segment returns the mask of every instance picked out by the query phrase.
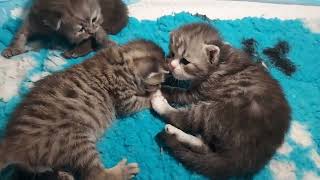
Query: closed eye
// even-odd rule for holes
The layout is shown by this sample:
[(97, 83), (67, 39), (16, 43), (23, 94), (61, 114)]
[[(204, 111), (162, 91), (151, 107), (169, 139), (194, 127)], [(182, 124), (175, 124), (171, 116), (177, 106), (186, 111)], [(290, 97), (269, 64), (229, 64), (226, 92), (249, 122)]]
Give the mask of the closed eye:
[(82, 25), (81, 28), (80, 27), (79, 32), (84, 32), (85, 30), (85, 29)]
[(96, 22), (97, 18), (98, 17), (94, 17), (92, 20), (92, 22)]
[(190, 62), (184, 58), (180, 59), (180, 62), (178, 63), (185, 65), (189, 64)]

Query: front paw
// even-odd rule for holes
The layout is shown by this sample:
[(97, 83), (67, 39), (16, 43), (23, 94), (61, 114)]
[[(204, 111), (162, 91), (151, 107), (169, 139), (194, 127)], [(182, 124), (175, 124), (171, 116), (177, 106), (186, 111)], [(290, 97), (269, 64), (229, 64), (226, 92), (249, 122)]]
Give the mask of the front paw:
[(7, 58), (9, 58), (13, 56), (21, 54), (25, 52), (26, 52), (26, 50), (22, 48), (14, 47), (8, 47), (7, 49), (3, 50), (4, 51), (0, 54), (4, 57)]
[(80, 57), (80, 56), (77, 52), (72, 50), (69, 50), (64, 52), (63, 51), (62, 56), (67, 59), (68, 59)]
[(170, 124), (166, 124), (165, 127), (165, 131), (166, 133), (171, 135), (175, 135), (179, 133), (179, 129), (175, 127)]
[(73, 175), (67, 172), (62, 171), (58, 171), (57, 174), (57, 180), (74, 180), (74, 179)]
[(173, 109), (168, 103), (167, 101), (162, 95), (160, 90), (159, 90), (153, 94), (151, 98), (151, 101), (152, 107), (158, 114), (163, 115), (167, 113), (169, 111)]
[(165, 149), (165, 150), (169, 150), (166, 148), (170, 147), (174, 147), (178, 146), (179, 142), (178, 143), (176, 135), (173, 134), (169, 134), (164, 130), (160, 132), (156, 135), (155, 139), (159, 146)]
[(106, 179), (123, 180), (129, 180), (135, 177), (139, 172), (139, 167), (137, 163), (127, 163), (127, 161), (128, 160), (124, 159), (117, 164), (117, 165), (110, 169), (106, 169), (105, 171), (109, 176), (110, 177)]

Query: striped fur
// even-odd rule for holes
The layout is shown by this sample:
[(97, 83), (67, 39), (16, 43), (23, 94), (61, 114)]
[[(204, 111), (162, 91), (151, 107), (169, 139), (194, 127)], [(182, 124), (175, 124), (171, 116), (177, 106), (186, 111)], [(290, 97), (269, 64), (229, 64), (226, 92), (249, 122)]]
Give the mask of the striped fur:
[[(140, 40), (122, 46), (105, 49), (92, 58), (63, 72), (56, 73), (37, 82), (31, 91), (13, 114), (7, 128), (5, 137), (1, 143), (0, 156), (5, 158), (0, 160), (0, 169), (11, 163), (16, 163), (33, 172), (38, 172), (44, 168), (49, 168), (55, 171), (68, 170), (81, 173), (81, 177), (86, 180), (93, 179), (128, 179), (138, 171), (137, 164), (127, 164), (123, 161), (112, 169), (104, 170), (96, 148), (96, 141), (110, 125), (117, 115), (125, 115), (136, 112), (141, 109), (150, 107), (150, 103), (148, 85), (149, 80), (156, 83), (159, 90), (163, 78), (148, 76), (152, 74), (164, 74), (164, 55), (161, 49), (151, 42)], [(149, 64), (149, 67), (144, 64)]]
[(128, 11), (126, 5), (120, 0), (33, 0), (32, 6), (22, 25), (11, 42), (9, 47), (4, 50), (1, 54), (7, 58), (24, 53), (26, 50), (25, 46), (30, 39), (38, 38), (38, 36), (44, 36), (55, 39), (60, 38), (64, 39), (69, 45), (73, 46), (71, 49), (64, 52), (63, 56), (67, 58), (73, 58), (83, 56), (96, 49), (102, 47), (108, 47), (115, 43), (105, 38), (110, 34), (116, 34), (126, 26), (128, 21)]
[(190, 24), (182, 27), (172, 33), (170, 66), (175, 78), (192, 80), (191, 88), (186, 90), (172, 87), (165, 87), (161, 90), (165, 98), (170, 102), (181, 104), (190, 104), (187, 108), (173, 109), (162, 96), (155, 96), (152, 100), (152, 105), (157, 112), (164, 116), (167, 122), (187, 133), (201, 136), (201, 140), (205, 143), (202, 150), (197, 147), (191, 147), (192, 143), (183, 142), (173, 134), (162, 132), (158, 137), (162, 139), (175, 157), (191, 169), (212, 178), (223, 178), (232, 176), (245, 175), (259, 171), (271, 158), (283, 141), (291, 120), (291, 111), (279, 84), (265, 69), (262, 65), (252, 62), (247, 55), (224, 43), (215, 29), (208, 24)]

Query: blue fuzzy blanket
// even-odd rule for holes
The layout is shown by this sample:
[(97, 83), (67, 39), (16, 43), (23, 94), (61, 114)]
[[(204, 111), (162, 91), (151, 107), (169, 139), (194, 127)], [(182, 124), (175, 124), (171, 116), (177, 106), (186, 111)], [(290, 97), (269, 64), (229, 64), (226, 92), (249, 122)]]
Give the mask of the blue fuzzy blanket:
[[(143, 38), (151, 40), (157, 43), (167, 52), (169, 35), (170, 31), (186, 23), (204, 21), (209, 22), (219, 29), (225, 40), (240, 49), (242, 40), (248, 38), (254, 38), (258, 43), (257, 51), (270, 67), (270, 72), (281, 84), (293, 111), (293, 122), (284, 144), (266, 167), (255, 175), (253, 179), (302, 179), (311, 180), (320, 178), (320, 94), (320, 63), (319, 59), (320, 45), (320, 34), (315, 34), (306, 29), (300, 21), (296, 20), (283, 21), (276, 19), (246, 18), (239, 20), (211, 20), (198, 16), (194, 16), (188, 13), (181, 13), (173, 15), (164, 16), (154, 21), (145, 20), (140, 21), (131, 16), (128, 26), (116, 36), (111, 38), (121, 44), (137, 38)], [(164, 124), (148, 110), (144, 110), (129, 117), (118, 119), (97, 144), (103, 162), (107, 167), (111, 167), (123, 157), (127, 157), (129, 161), (139, 163), (142, 172), (135, 179), (205, 179), (205, 178), (185, 169), (183, 165), (166, 153), (161, 151), (154, 138), (157, 133), (162, 130)], [(49, 74), (70, 67), (75, 64), (82, 62), (85, 58), (66, 60), (60, 56), (60, 51), (41, 48), (37, 51), (29, 52), (11, 59), (6, 59), (0, 56), (0, 134), (2, 134), (11, 113), (24, 96), (32, 88), (32, 83)], [(9, 44), (22, 19), (17, 16), (21, 11), (15, 7), (21, 7), (26, 5), (26, 0), (16, 0), (14, 1), (0, 2), (0, 52)], [(262, 49), (274, 46), (280, 39), (288, 42), (291, 49), (287, 57), (296, 65), (297, 71), (289, 77), (274, 67), (269, 59), (263, 55)], [(8, 173), (2, 172), (0, 176), (1, 180), (7, 180)]]

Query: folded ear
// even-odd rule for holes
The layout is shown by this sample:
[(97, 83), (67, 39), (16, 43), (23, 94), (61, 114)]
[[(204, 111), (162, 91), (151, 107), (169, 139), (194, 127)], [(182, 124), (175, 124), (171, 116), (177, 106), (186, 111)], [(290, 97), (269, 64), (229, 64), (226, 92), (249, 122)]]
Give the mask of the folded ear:
[(166, 69), (161, 69), (160, 72), (164, 74), (170, 74), (170, 71)]
[(171, 32), (170, 33), (170, 44), (168, 45), (170, 45), (175, 41), (174, 37), (175, 39), (174, 35), (175, 37), (175, 32), (173, 31)]
[(145, 80), (145, 82), (144, 80), (145, 84), (150, 85), (158, 85), (165, 81), (164, 73), (161, 72), (157, 73), (152, 72)]
[(182, 45), (183, 43), (183, 37), (181, 35), (180, 36), (178, 32), (174, 31), (170, 33), (170, 46), (174, 46), (177, 47)]
[(205, 44), (204, 43), (203, 48), (208, 58), (208, 61), (212, 64), (217, 64), (219, 62), (220, 52), (220, 48), (218, 46), (210, 44)]
[(47, 15), (46, 15), (44, 20), (43, 18), (43, 23), (51, 28), (56, 31), (58, 31), (60, 29), (62, 21), (62, 15), (58, 14), (60, 13), (54, 12), (49, 12), (51, 13), (47, 13)]

